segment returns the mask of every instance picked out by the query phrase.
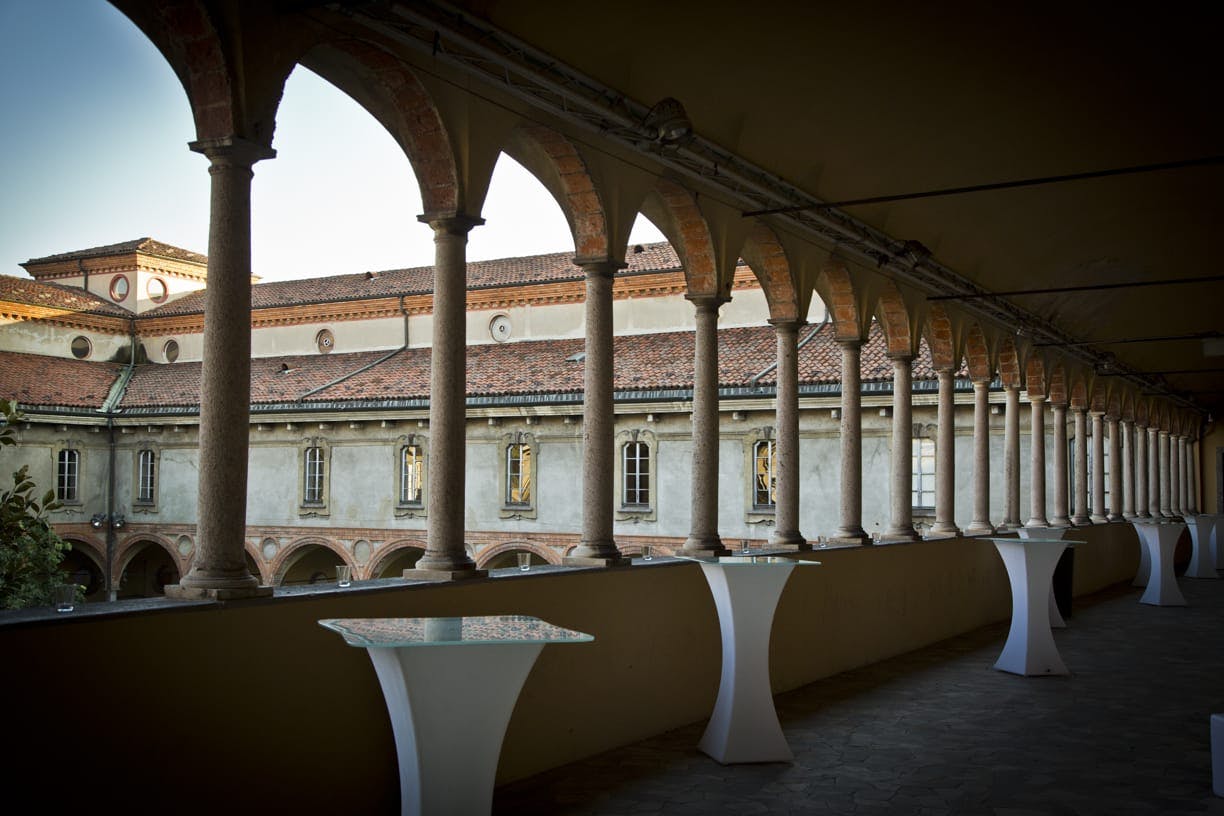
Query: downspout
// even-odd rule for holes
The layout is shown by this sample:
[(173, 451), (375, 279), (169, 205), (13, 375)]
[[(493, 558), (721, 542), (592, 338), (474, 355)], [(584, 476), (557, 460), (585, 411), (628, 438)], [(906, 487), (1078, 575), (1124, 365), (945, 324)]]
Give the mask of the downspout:
[[(814, 338), (830, 321), (830, 314), (827, 309), (821, 322), (806, 336), (796, 344), (796, 353), (800, 350)], [(751, 378), (750, 383), (752, 388), (756, 389), (761, 378), (777, 368), (777, 361), (775, 360), (760, 372)]]
[(409, 318), (404, 305), (405, 295), (401, 294), (399, 298), (400, 308), (404, 320), (403, 337), (403, 344), (398, 348), (377, 359), (322, 385), (308, 391), (297, 398), (297, 402), (302, 402), (312, 395), (327, 389), (363, 372), (380, 365), (408, 348), (409, 342)]
[(116, 542), (114, 523), (117, 450), (116, 430), (114, 421), (115, 415), (119, 412), (114, 408), (120, 402), (133, 375), (137, 350), (135, 319), (129, 318), (129, 360), (127, 366), (113, 385), (101, 409), (106, 418), (108, 433), (108, 479), (106, 509), (106, 552), (105, 585), (108, 601), (117, 601), (117, 588), (114, 584), (113, 576)]

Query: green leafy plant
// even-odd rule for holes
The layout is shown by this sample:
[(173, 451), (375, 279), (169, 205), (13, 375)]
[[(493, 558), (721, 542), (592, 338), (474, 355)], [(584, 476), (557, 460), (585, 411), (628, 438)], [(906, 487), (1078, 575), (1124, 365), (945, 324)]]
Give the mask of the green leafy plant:
[[(53, 601), (55, 587), (65, 582), (60, 566), (71, 546), (55, 533), (47, 520), (47, 514), (60, 507), (53, 490), (48, 490), (40, 499), (36, 498), (36, 484), (29, 477), (27, 464), (13, 474), (13, 487), (0, 494), (0, 608), (11, 609), (50, 605)], [(0, 447), (16, 445), (16, 425), (23, 417), (16, 403), (0, 399)], [(83, 593), (78, 585), (78, 598)]]

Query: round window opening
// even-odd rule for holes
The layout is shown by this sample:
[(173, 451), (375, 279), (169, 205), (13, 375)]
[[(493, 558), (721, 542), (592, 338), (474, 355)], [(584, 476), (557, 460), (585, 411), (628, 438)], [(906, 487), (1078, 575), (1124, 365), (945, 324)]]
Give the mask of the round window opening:
[(492, 318), (489, 325), (490, 334), (493, 339), (498, 342), (504, 342), (510, 339), (512, 329), (510, 320), (507, 315), (501, 314)]
[(113, 278), (109, 288), (111, 298), (115, 301), (120, 302), (126, 298), (129, 292), (129, 284), (128, 279), (124, 276), (120, 275)]
[(90, 356), (92, 349), (92, 345), (88, 338), (81, 336), (77, 336), (71, 342), (71, 351), (74, 357), (78, 359), (84, 359)]
[(325, 329), (318, 332), (316, 336), (316, 344), (320, 353), (328, 353), (334, 348), (334, 334), (329, 330)]
[(160, 303), (166, 299), (168, 292), (165, 282), (159, 278), (151, 278), (146, 285), (146, 291), (149, 299), (155, 302)]
[(167, 362), (172, 363), (176, 362), (179, 356), (180, 350), (179, 345), (176, 340), (171, 339), (166, 342), (163, 349), (165, 358)]

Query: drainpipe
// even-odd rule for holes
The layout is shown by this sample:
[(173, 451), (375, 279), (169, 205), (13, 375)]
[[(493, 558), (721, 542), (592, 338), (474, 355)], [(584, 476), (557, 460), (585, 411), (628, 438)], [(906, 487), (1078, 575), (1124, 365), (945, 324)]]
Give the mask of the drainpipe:
[(117, 446), (116, 430), (114, 420), (117, 413), (115, 406), (119, 403), (134, 372), (137, 344), (135, 318), (129, 318), (129, 360), (126, 368), (113, 386), (104, 403), (102, 409), (107, 421), (108, 437), (108, 480), (106, 506), (106, 553), (105, 586), (108, 601), (117, 601), (117, 588), (114, 583), (113, 573), (116, 545), (116, 538), (114, 525)]
[[(806, 336), (796, 345), (796, 353), (800, 350), (814, 338), (830, 321), (830, 314), (827, 309), (820, 323)], [(751, 385), (754, 389), (758, 387), (758, 382), (762, 377), (776, 369), (777, 365), (776, 360), (760, 372), (752, 377), (750, 381)]]
[(329, 388), (383, 363), (407, 349), (409, 344), (409, 336), (408, 332), (409, 318), (404, 305), (405, 295), (399, 295), (400, 310), (403, 314), (404, 322), (403, 333), (404, 337), (403, 344), (398, 348), (375, 360), (308, 391), (297, 398), (297, 402), (301, 402), (313, 395)]

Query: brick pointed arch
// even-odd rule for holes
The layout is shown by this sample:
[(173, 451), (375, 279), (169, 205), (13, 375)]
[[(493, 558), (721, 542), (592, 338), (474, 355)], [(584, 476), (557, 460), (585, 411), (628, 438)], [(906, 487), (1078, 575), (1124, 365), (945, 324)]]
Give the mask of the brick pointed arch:
[(1018, 388), (1023, 386), (1023, 373), (1018, 349), (1014, 341), (1009, 337), (1005, 337), (1000, 341), (998, 356), (998, 368), (1001, 381), (1005, 387), (1014, 387)]
[(1047, 387), (1047, 397), (1052, 405), (1069, 405), (1069, 392), (1066, 367), (1063, 363), (1057, 362), (1048, 368)]
[(980, 325), (975, 322), (968, 327), (965, 338), (965, 353), (967, 369), (971, 380), (977, 382), (992, 380), (996, 368), (993, 350), (988, 342), (985, 334)]
[(515, 551), (529, 552), (537, 556), (549, 564), (562, 564), (562, 558), (552, 549), (548, 546), (525, 540), (510, 540), (490, 546), (481, 551), (478, 560), (478, 566), (482, 568), (502, 554)]
[(760, 283), (768, 304), (771, 320), (795, 320), (800, 318), (800, 304), (789, 259), (775, 231), (759, 219), (750, 228), (742, 252), (742, 256)]
[(1029, 358), (1025, 367), (1025, 387), (1029, 396), (1038, 397), (1048, 396), (1048, 387), (1045, 362), (1038, 356), (1034, 355)]
[(876, 306), (876, 315), (884, 332), (889, 355), (902, 356), (915, 356), (919, 338), (915, 328), (911, 313), (896, 284), (891, 281), (886, 281), (882, 284)]
[(394, 540), (378, 548), (375, 554), (366, 566), (366, 575), (372, 578), (381, 574), (388, 564), (407, 550), (417, 550), (422, 554), (426, 551), (427, 541), (423, 538), (418, 539), (400, 539)]
[(423, 209), (427, 215), (456, 213), (461, 203), (459, 175), (451, 141), (435, 103), (408, 65), (393, 55), (375, 46), (353, 40), (340, 40), (318, 45), (303, 56), (302, 64), (345, 92), (374, 117), (398, 143), (412, 165), (419, 186)]
[(816, 291), (828, 308), (835, 330), (835, 338), (840, 341), (866, 340), (870, 329), (870, 313), (867, 307), (865, 293), (851, 273), (845, 262), (835, 256), (825, 263), (816, 277)]
[(955, 327), (945, 308), (941, 304), (931, 306), (923, 325), (923, 334), (930, 352), (933, 367), (937, 370), (955, 370), (960, 368), (962, 354)]
[(575, 145), (566, 136), (541, 125), (524, 125), (512, 131), (505, 145), (505, 152), (535, 176), (553, 196), (569, 223), (577, 257), (582, 260), (608, 260), (610, 251), (607, 216), (603, 199), (585, 161)]
[(336, 541), (315, 535), (306, 535), (291, 542), (279, 550), (276, 556), (268, 565), (268, 571), (274, 585), (278, 586), (283, 583), (285, 576), (298, 560), (305, 555), (312, 549), (319, 548), (330, 551), (339, 557), (342, 563), (352, 565), (351, 557)]

